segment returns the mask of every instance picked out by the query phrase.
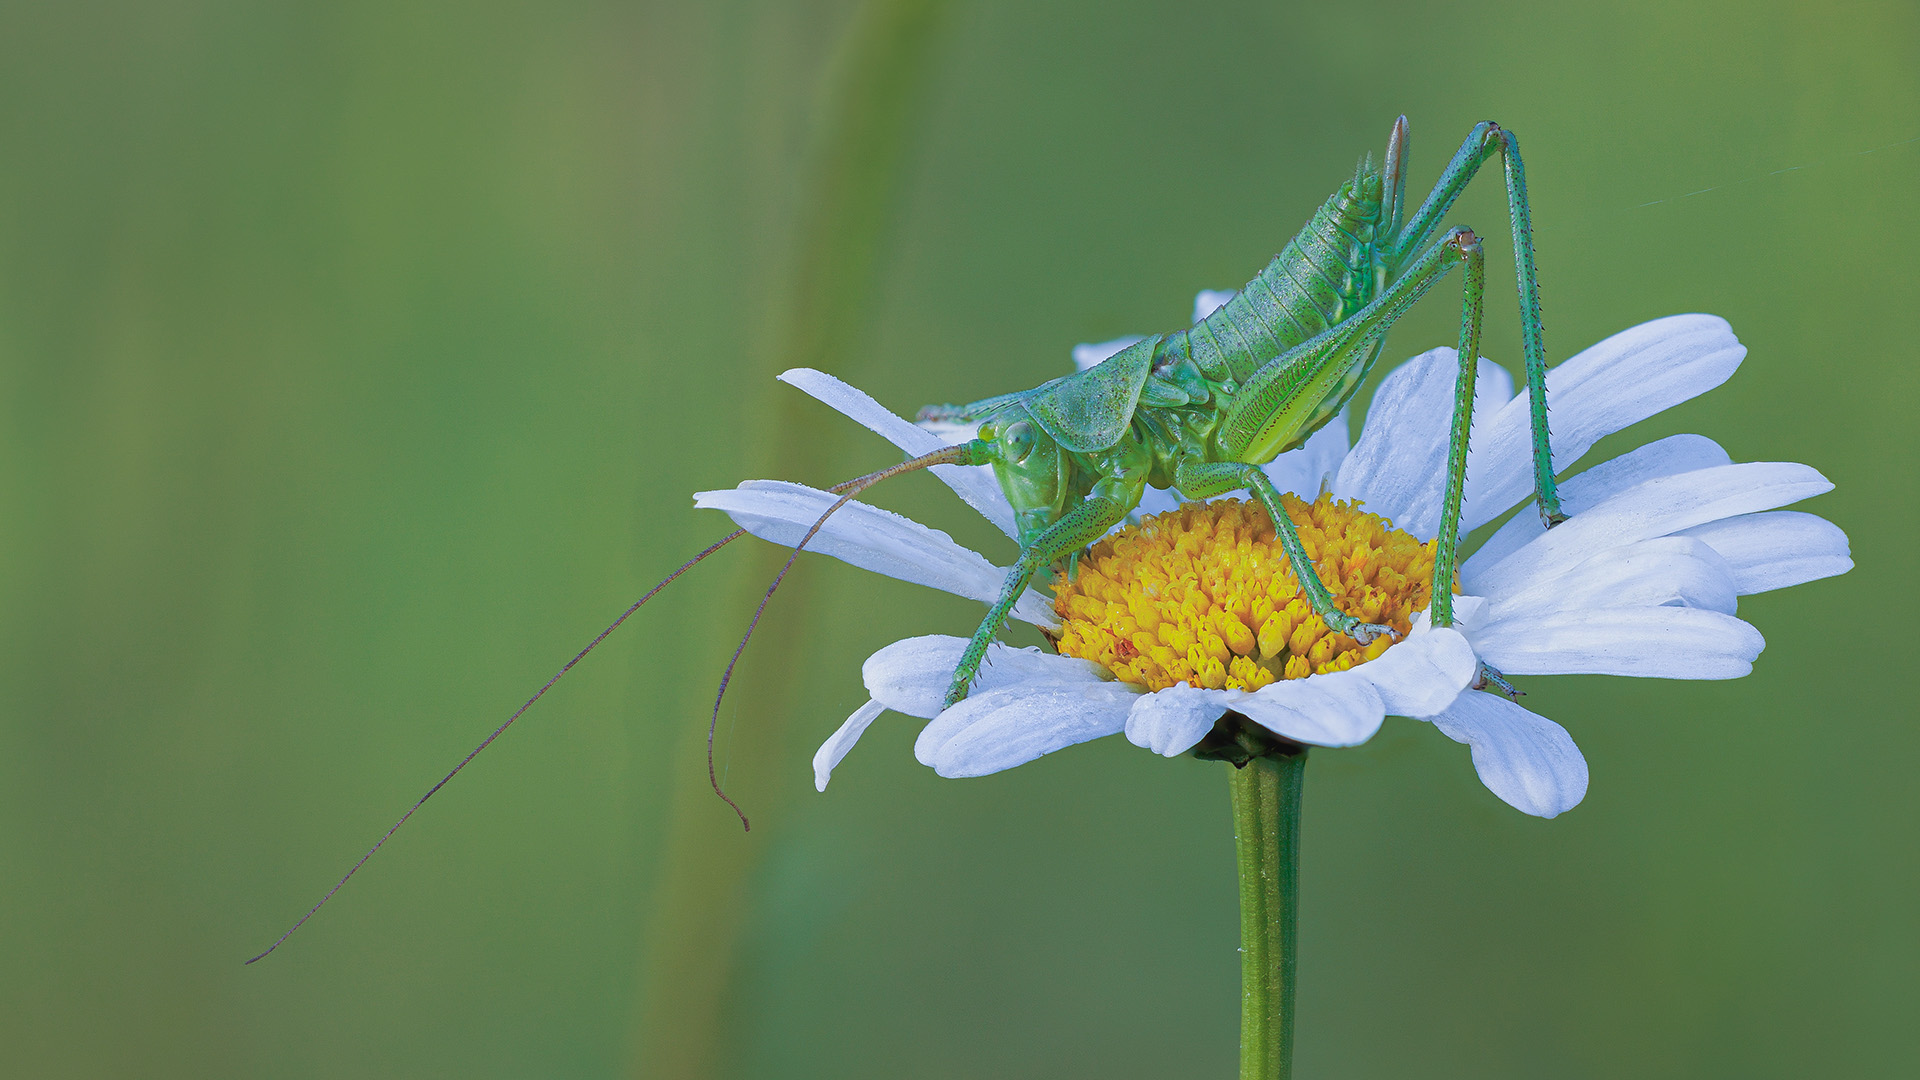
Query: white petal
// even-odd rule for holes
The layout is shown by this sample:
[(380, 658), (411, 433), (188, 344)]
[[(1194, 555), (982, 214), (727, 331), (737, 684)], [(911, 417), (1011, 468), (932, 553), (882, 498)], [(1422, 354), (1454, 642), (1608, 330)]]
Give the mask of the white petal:
[(1810, 467), (1794, 463), (1748, 462), (1714, 467), (1647, 480), (1622, 491), (1538, 537), (1494, 566), (1481, 569), (1474, 577), (1473, 591), (1497, 600), (1582, 561), (1600, 551), (1735, 516), (1778, 507), (1831, 490), (1832, 484)]
[(915, 756), (945, 778), (987, 775), (1025, 763), (1067, 746), (1121, 732), (1138, 691), (1128, 685), (1110, 682), (1019, 684), (975, 694), (939, 715), (922, 732), (915, 744)]
[(1083, 343), (1075, 345), (1072, 352), (1073, 361), (1077, 370), (1083, 371), (1095, 366), (1129, 346), (1145, 339), (1142, 335), (1129, 335), (1101, 343)]
[(1380, 696), (1385, 714), (1426, 717), (1446, 707), (1478, 675), (1478, 659), (1463, 634), (1452, 628), (1431, 629), (1422, 622), (1407, 639), (1390, 646), (1382, 655), (1351, 670), (1372, 682)]
[[(808, 544), (807, 550), (829, 555), (866, 570), (992, 604), (998, 597), (1007, 573), (941, 532), (880, 508), (852, 500), (832, 515)], [(696, 507), (720, 509), (753, 535), (788, 548), (798, 543), (839, 496), (785, 481), (751, 480), (731, 489), (695, 493)], [(1049, 601), (1029, 589), (1016, 606), (1012, 616), (1038, 626), (1053, 628), (1059, 624)]]
[[(1695, 434), (1679, 434), (1643, 445), (1565, 480), (1558, 488), (1564, 512), (1571, 516), (1581, 514), (1608, 498), (1649, 479), (1732, 463), (1730, 457), (1715, 441)], [(1521, 512), (1512, 517), (1463, 564), (1460, 577), (1463, 589), (1478, 592), (1477, 572), (1492, 566), (1547, 531), (1537, 512)]]
[(1502, 366), (1482, 358), (1480, 367), (1476, 375), (1475, 426), (1479, 425), (1506, 406), (1515, 395), (1515, 384), (1512, 375)]
[[(1746, 352), (1723, 319), (1698, 313), (1661, 318), (1620, 332), (1550, 369), (1546, 379), (1553, 459), (1557, 471), (1571, 467), (1599, 439), (1720, 385), (1736, 370)], [(1528, 399), (1522, 393), (1488, 420), (1468, 470), (1463, 513), (1463, 531), (1470, 531), (1495, 518), (1528, 495), (1532, 488), (1531, 440)]]
[(1773, 511), (1732, 517), (1685, 530), (1681, 535), (1697, 538), (1711, 546), (1729, 562), (1738, 593), (1745, 595), (1777, 589), (1847, 572), (1853, 567), (1847, 536), (1836, 526), (1812, 514), (1792, 511)]
[(1230, 300), (1236, 295), (1236, 290), (1202, 290), (1196, 294), (1193, 310), (1193, 322), (1198, 323), (1207, 317)]
[[(940, 714), (954, 672), (969, 640), (947, 635), (928, 635), (895, 642), (870, 655), (862, 669), (864, 684), (875, 700), (898, 712), (928, 720)], [(1028, 683), (1066, 684), (1103, 682), (1113, 677), (1093, 661), (1044, 653), (1036, 647), (1018, 649), (995, 642), (989, 645), (987, 655), (973, 687), (973, 694)]]
[(1734, 614), (1738, 603), (1732, 567), (1708, 544), (1687, 536), (1667, 536), (1621, 546), (1598, 553), (1567, 572), (1538, 582), (1494, 604), (1491, 616), (1493, 620), (1583, 609), (1652, 607), (1670, 604)]
[(812, 761), (817, 791), (824, 792), (828, 785), (832, 771), (853, 747), (867, 728), (887, 708), (881, 702), (870, 700), (846, 720), (818, 749)]
[(1551, 818), (1579, 804), (1589, 784), (1586, 760), (1563, 727), (1504, 698), (1485, 693), (1465, 692), (1444, 712), (1432, 718), (1432, 722), (1452, 740), (1469, 745), (1476, 770), (1485, 785), (1503, 801), (1530, 815)]
[[(863, 392), (828, 374), (810, 368), (795, 368), (782, 373), (778, 378), (812, 396), (887, 439), (910, 456), (921, 456), (950, 444), (889, 411)], [(1009, 537), (1018, 536), (1012, 509), (989, 466), (942, 465), (931, 468), (934, 474)]]
[(1276, 681), (1235, 702), (1233, 709), (1278, 734), (1302, 743), (1331, 747), (1356, 745), (1365, 741), (1377, 731), (1385, 716), (1385, 705), (1373, 682), (1355, 669), (1301, 679)]
[(1338, 471), (1349, 450), (1349, 411), (1344, 409), (1309, 437), (1303, 445), (1278, 456), (1262, 469), (1278, 490), (1293, 493), (1309, 503), (1316, 498), (1324, 485), (1331, 487), (1332, 478)]
[[(1337, 497), (1362, 499), (1368, 511), (1390, 518), (1396, 527), (1424, 540), (1437, 534), (1446, 469), (1454, 390), (1458, 371), (1457, 354), (1450, 348), (1438, 348), (1416, 357), (1391, 372), (1375, 393), (1359, 440), (1341, 464), (1333, 489)], [(1512, 378), (1498, 365), (1482, 358), (1476, 376), (1475, 445), (1495, 407), (1511, 394)], [(1474, 473), (1470, 456), (1469, 477)]]
[(1234, 702), (1248, 696), (1244, 693), (1191, 687), (1185, 683), (1144, 695), (1134, 700), (1125, 728), (1128, 739), (1134, 744), (1166, 757), (1177, 757), (1193, 747), (1211, 731), (1216, 721), (1234, 706)]
[(1392, 517), (1413, 503), (1435, 469), (1434, 461), (1444, 461), (1445, 439), (1457, 365), (1454, 349), (1438, 348), (1419, 355), (1393, 369), (1379, 385), (1370, 404), (1359, 441), (1344, 459), (1333, 486), (1337, 497), (1363, 499), (1371, 511)]
[(1725, 679), (1745, 676), (1765, 644), (1759, 632), (1745, 622), (1720, 612), (1673, 606), (1642, 608), (1589, 609), (1494, 621), (1468, 636), (1481, 658), (1506, 674), (1604, 674), (1681, 679)]

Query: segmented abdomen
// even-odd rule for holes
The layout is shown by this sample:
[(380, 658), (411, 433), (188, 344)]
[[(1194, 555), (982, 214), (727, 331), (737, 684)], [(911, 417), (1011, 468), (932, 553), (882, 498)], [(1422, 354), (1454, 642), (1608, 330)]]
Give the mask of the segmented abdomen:
[(1157, 352), (1156, 366), (1190, 356), (1211, 381), (1240, 383), (1265, 363), (1347, 317), (1371, 299), (1375, 290), (1374, 241), (1381, 208), (1380, 176), (1370, 172), (1340, 188), (1271, 262), (1227, 303), (1194, 327), (1167, 335)]

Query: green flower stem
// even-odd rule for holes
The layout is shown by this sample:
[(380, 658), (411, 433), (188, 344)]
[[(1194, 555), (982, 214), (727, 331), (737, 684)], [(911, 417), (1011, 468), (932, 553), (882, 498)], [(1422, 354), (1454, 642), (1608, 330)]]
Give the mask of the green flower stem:
[(1242, 953), (1242, 993), (1241, 1080), (1282, 1080), (1290, 1076), (1293, 1032), (1299, 826), (1305, 750), (1297, 753), (1256, 757), (1229, 773), (1240, 887)]

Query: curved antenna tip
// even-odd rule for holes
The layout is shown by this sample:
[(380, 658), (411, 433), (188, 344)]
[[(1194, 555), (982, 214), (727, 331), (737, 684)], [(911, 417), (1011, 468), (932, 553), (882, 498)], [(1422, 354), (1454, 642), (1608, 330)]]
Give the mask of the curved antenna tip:
[(707, 734), (707, 761), (711, 786), (715, 794), (731, 808), (740, 819), (744, 832), (750, 832), (750, 822), (742, 810), (723, 789), (718, 777), (715, 762), (715, 740), (722, 704), (736, 668), (770, 601), (806, 546), (821, 530), (832, 515), (863, 490), (882, 480), (939, 464), (965, 464), (973, 462), (973, 443), (945, 447), (894, 466), (835, 485), (828, 490), (841, 496), (815, 522), (794, 547), (759, 601), (746, 630), (724, 670), (716, 693)]

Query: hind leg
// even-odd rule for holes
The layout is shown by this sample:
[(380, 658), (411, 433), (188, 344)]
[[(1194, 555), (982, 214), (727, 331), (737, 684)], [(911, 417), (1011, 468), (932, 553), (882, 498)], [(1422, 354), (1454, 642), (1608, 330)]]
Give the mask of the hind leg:
[(1503, 162), (1516, 270), (1526, 382), (1529, 399), (1535, 488), (1539, 511), (1549, 529), (1567, 519), (1559, 503), (1552, 461), (1544, 381), (1546, 367), (1536, 269), (1534, 263), (1530, 209), (1522, 160), (1514, 134), (1489, 121), (1477, 125), (1458, 149), (1432, 190), (1390, 243), (1387, 258), (1396, 269), (1436, 235), (1448, 210), (1486, 162), (1498, 153)]

